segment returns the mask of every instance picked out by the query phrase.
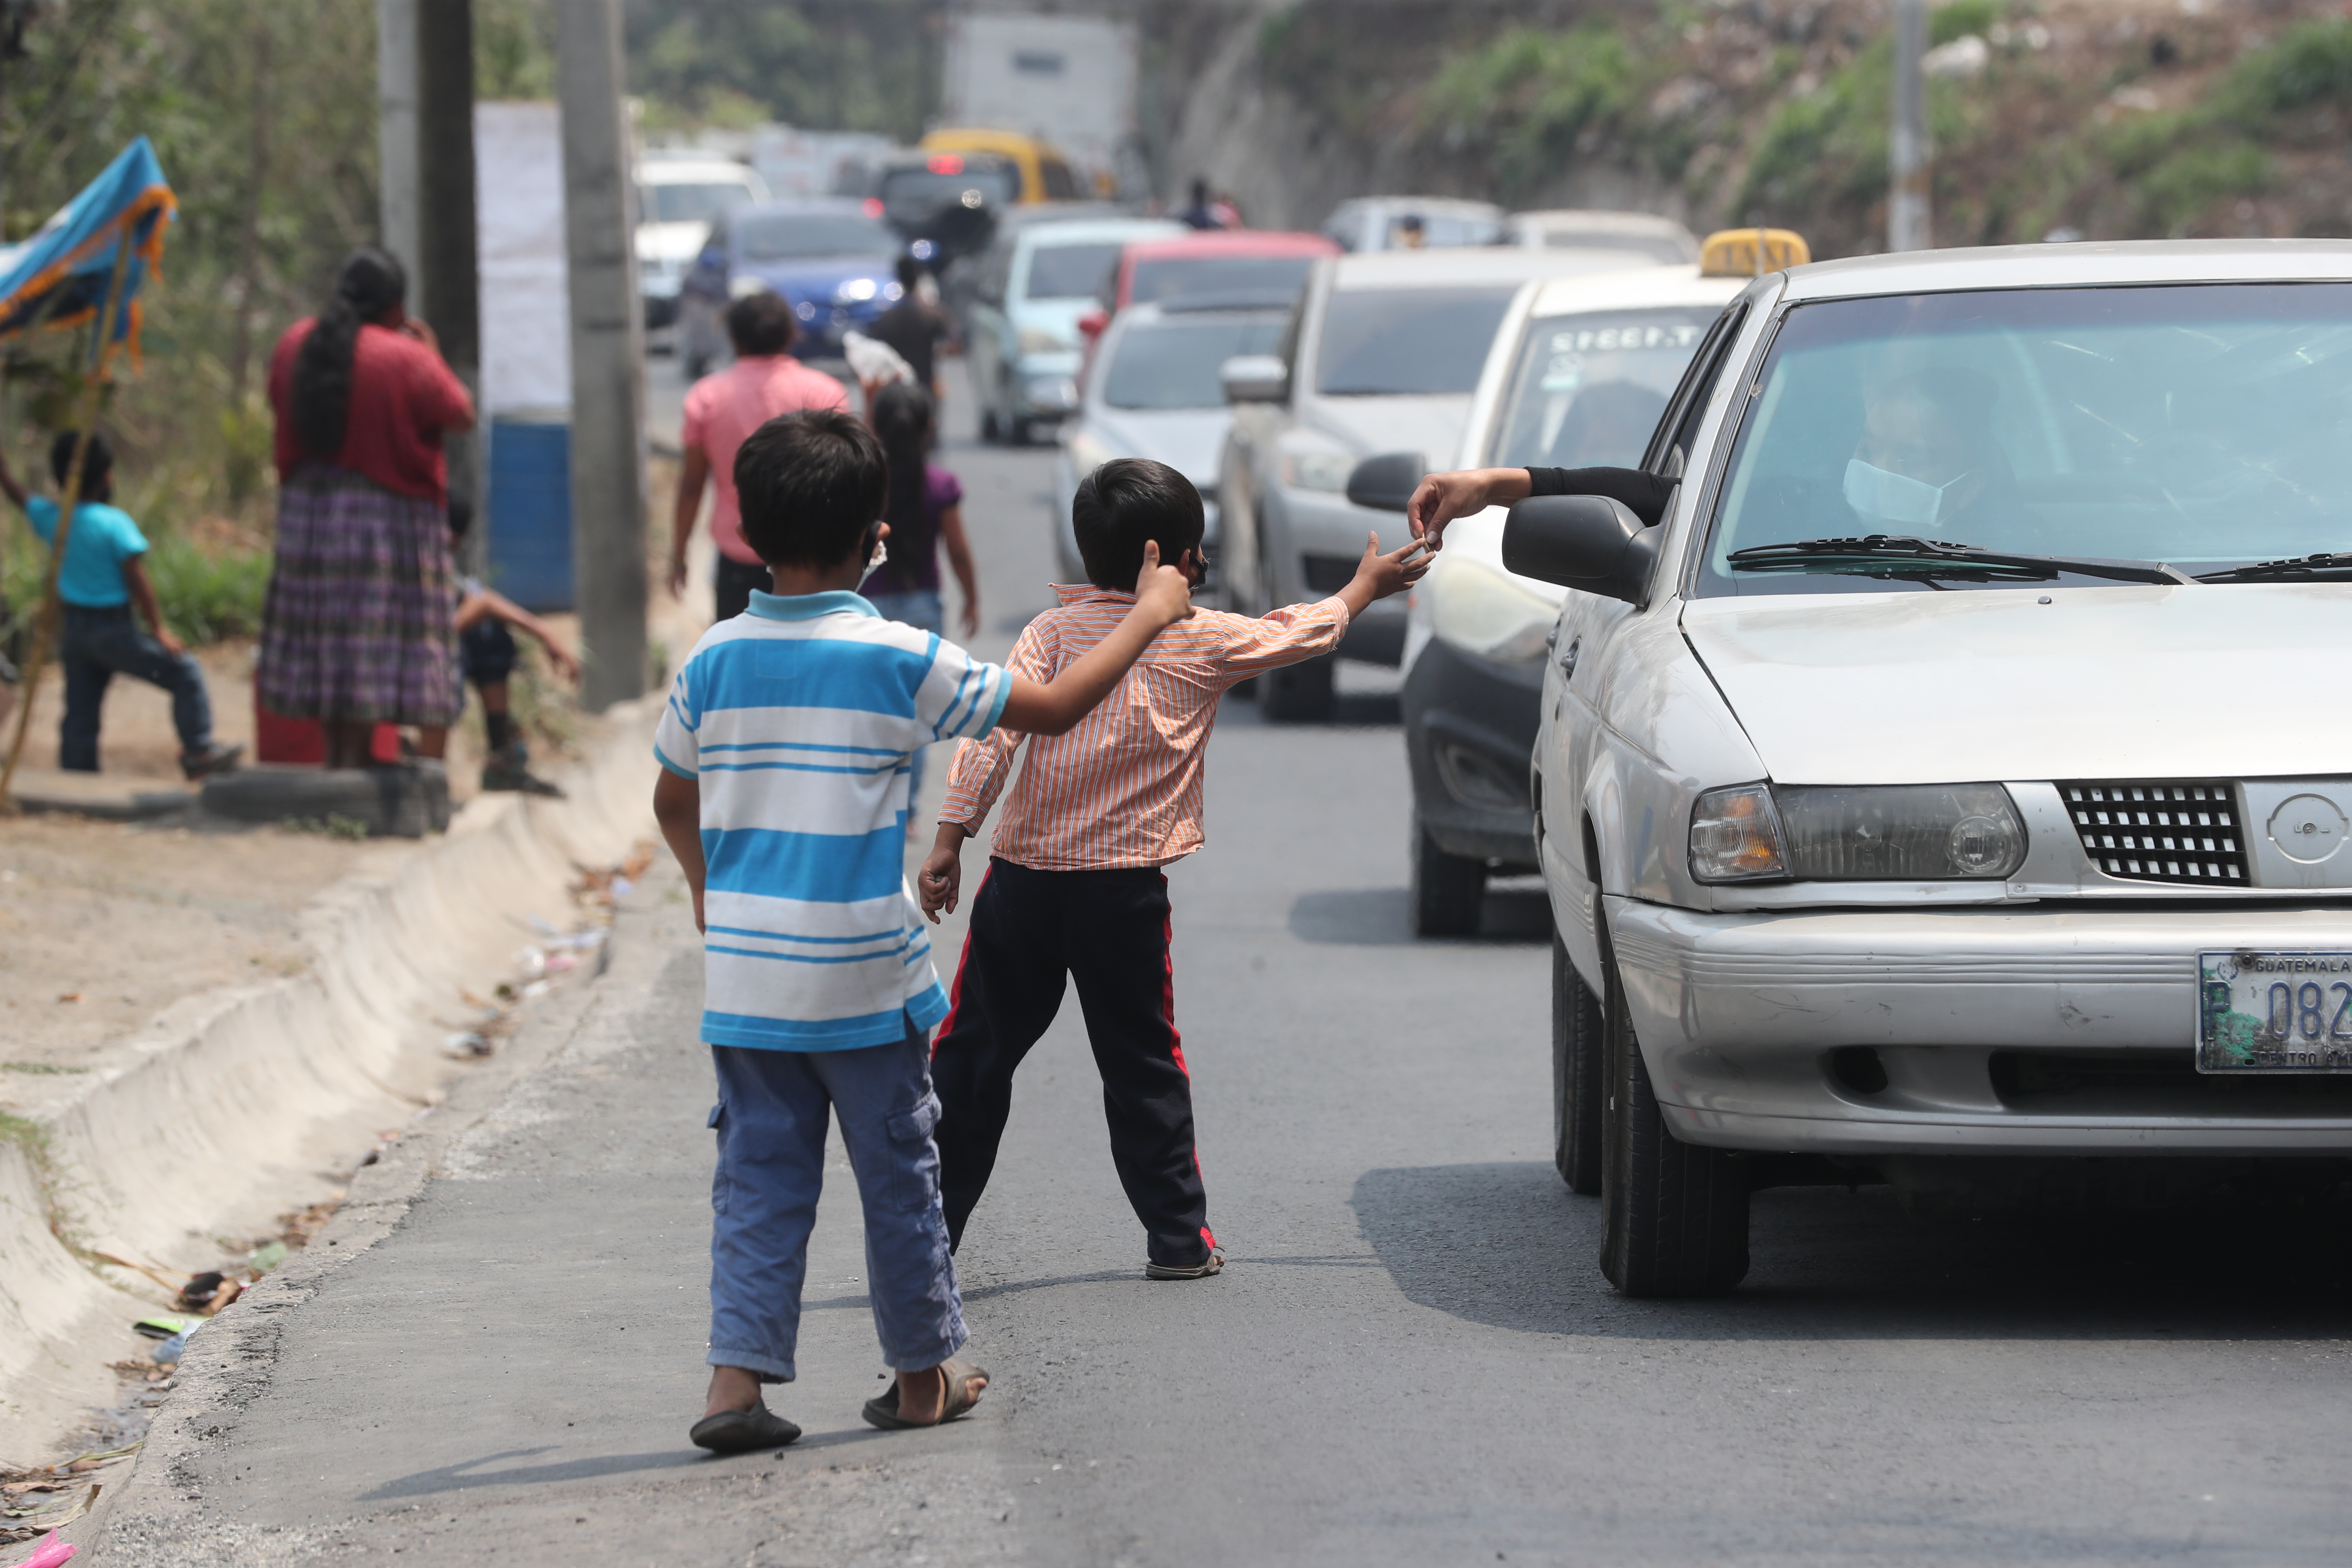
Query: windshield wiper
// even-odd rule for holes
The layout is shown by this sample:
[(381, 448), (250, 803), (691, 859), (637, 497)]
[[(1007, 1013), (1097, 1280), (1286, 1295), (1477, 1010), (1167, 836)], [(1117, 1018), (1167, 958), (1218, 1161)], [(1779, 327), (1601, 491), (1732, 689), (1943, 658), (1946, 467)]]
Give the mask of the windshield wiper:
[(1981, 581), (2051, 581), (2064, 574), (2160, 584), (2182, 584), (2198, 581), (2164, 563), (2137, 560), (2063, 557), (1990, 551), (1973, 545), (1928, 541), (1914, 537), (1876, 534), (1856, 538), (1831, 538), (1755, 546), (1733, 552), (1728, 558), (1733, 569), (1750, 571), (1804, 571), (1849, 563), (1855, 574), (1975, 578)]
[(2237, 568), (2198, 574), (2197, 580), (2203, 583), (2221, 583), (2290, 580), (2313, 581), (2352, 581), (2352, 552), (2336, 552), (2263, 562)]

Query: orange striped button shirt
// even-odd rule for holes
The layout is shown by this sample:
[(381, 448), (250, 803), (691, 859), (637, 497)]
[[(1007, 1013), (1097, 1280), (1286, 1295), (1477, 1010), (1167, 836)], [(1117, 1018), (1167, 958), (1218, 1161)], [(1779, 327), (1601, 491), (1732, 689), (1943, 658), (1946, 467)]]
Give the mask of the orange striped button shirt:
[[(1058, 736), (1031, 736), (1003, 729), (959, 745), (940, 816), (975, 834), (1002, 789), (1016, 747), (1027, 740), (1028, 754), (993, 837), (992, 854), (1027, 867), (1052, 871), (1163, 866), (1202, 847), (1203, 755), (1220, 700), (1228, 689), (1260, 673), (1335, 650), (1349, 624), (1348, 606), (1335, 597), (1277, 610), (1262, 620), (1203, 608), (1158, 634), (1119, 685), (1072, 731)], [(1034, 617), (1019, 637), (1005, 668), (1015, 675), (1044, 684), (1094, 647), (1130, 611), (1136, 596), (1087, 585), (1054, 584), (1061, 605)]]

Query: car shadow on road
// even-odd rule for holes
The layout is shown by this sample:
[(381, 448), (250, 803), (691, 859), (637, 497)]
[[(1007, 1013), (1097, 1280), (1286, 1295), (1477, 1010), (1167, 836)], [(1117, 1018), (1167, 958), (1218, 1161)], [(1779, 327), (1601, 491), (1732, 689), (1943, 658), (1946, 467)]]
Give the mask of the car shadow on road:
[(1949, 1219), (1906, 1215), (1887, 1188), (1783, 1188), (1754, 1197), (1748, 1279), (1727, 1298), (1676, 1301), (1636, 1300), (1617, 1295), (1597, 1267), (1602, 1224), (1600, 1200), (1570, 1194), (1549, 1163), (1526, 1162), (1370, 1170), (1359, 1178), (1350, 1201), (1372, 1251), (1408, 1300), (1465, 1321), (1532, 1334), (1704, 1340), (1976, 1338), (2240, 1340), (2340, 1338), (2352, 1320), (2352, 1252), (2339, 1238), (2352, 1234), (2341, 1209), (2314, 1209), (2270, 1221), (2214, 1210), (2161, 1215), (2090, 1210)]
[[(1320, 890), (1303, 894), (1293, 904), (1287, 923), (1292, 934), (1304, 942), (1341, 945), (1404, 945), (1424, 941), (1463, 940), (1416, 938), (1412, 931), (1409, 891), (1400, 888)], [(1480, 928), (1473, 941), (1490, 942), (1549, 942), (1552, 921), (1548, 898), (1539, 886), (1533, 889), (1496, 888), (1488, 890), (1484, 900)]]

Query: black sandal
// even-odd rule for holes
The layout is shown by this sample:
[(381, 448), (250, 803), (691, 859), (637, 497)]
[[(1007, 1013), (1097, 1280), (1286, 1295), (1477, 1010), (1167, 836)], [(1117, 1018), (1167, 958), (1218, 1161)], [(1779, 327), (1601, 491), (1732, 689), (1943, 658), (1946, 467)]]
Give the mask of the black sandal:
[(777, 1448), (789, 1445), (802, 1436), (802, 1427), (772, 1413), (762, 1403), (748, 1410), (726, 1411), (705, 1416), (689, 1430), (692, 1443), (714, 1453), (733, 1454)]
[(916, 1429), (931, 1425), (943, 1425), (971, 1412), (980, 1396), (970, 1389), (972, 1377), (988, 1377), (984, 1368), (950, 1360), (935, 1368), (943, 1375), (944, 1391), (941, 1413), (936, 1423), (918, 1423), (903, 1419), (898, 1413), (898, 1388), (895, 1376), (885, 1393), (865, 1403), (862, 1415), (869, 1424), (885, 1430)]

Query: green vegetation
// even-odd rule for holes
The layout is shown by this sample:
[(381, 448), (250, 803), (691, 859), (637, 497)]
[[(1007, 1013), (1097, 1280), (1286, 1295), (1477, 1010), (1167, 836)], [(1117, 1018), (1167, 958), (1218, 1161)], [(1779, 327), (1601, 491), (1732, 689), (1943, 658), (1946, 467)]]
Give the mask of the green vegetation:
[(624, 11), (632, 90), (643, 96), (648, 125), (748, 124), (769, 119), (807, 128), (882, 132), (913, 142), (935, 101), (940, 6), (928, 0), (635, 0)]
[(208, 645), (226, 638), (258, 634), (263, 600), (272, 569), (271, 553), (265, 550), (202, 550), (183, 535), (173, 533), (153, 543), (147, 564), (165, 621), (178, 636), (193, 645)]
[(0, 1062), (0, 1070), (11, 1071), (33, 1075), (68, 1075), (85, 1074), (90, 1069), (81, 1067), (26, 1061)]
[(340, 814), (331, 814), (323, 817), (288, 818), (281, 824), (287, 830), (347, 841), (362, 841), (371, 836), (371, 826), (364, 820)]
[(1617, 27), (1607, 21), (1589, 21), (1560, 33), (1530, 26), (1513, 27), (1482, 47), (1456, 53), (1446, 59), (1421, 95), (1421, 131), (1440, 136), (1447, 146), (1476, 151), (1493, 159), (1499, 200), (1513, 203), (1567, 167), (1587, 131), (1613, 132), (1621, 143), (1645, 127), (1641, 106), (1656, 72)]
[(2113, 173), (2132, 186), (2143, 221), (2159, 232), (2179, 234), (2220, 199), (2260, 194), (2273, 184), (2272, 148), (2341, 141), (2342, 128), (2324, 110), (2352, 108), (2352, 17), (2336, 16), (2302, 21), (2267, 47), (2246, 54), (2202, 102), (2182, 110), (2146, 115), (2116, 127), (2105, 140)]

